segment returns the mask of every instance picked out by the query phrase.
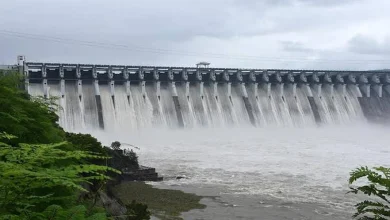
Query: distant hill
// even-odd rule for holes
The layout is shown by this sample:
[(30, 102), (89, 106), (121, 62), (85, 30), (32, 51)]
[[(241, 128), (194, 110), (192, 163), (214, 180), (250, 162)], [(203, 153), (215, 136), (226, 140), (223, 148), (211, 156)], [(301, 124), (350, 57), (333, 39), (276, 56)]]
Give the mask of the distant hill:
[(8, 70), (17, 69), (17, 66), (15, 65), (1, 65), (0, 63), (0, 70)]
[(385, 72), (389, 72), (390, 70), (390, 69), (381, 69), (379, 70), (369, 70), (372, 71)]

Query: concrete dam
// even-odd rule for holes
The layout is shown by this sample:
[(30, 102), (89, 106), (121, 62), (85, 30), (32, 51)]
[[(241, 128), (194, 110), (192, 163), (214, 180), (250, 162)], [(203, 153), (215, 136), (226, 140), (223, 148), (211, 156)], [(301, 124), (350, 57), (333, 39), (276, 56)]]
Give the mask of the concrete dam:
[(268, 126), (299, 127), (321, 124), (343, 124), (369, 120), (370, 121), (384, 122), (390, 118), (390, 71), (347, 71), (256, 69), (245, 69), (194, 67), (128, 66), (80, 64), (23, 62), (20, 70), (24, 72), (28, 93), (33, 96), (54, 97), (58, 105), (59, 123), (65, 130), (76, 131), (85, 129), (123, 131), (154, 127), (175, 128), (247, 126), (264, 127)]

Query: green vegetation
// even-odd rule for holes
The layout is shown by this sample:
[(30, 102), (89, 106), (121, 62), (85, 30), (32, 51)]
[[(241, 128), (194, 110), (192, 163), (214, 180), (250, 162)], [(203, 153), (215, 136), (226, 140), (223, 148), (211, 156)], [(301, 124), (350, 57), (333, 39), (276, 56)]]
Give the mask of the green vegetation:
[(57, 123), (58, 117), (54, 112), (41, 102), (32, 102), (27, 93), (17, 88), (19, 84), (23, 83), (16, 73), (0, 76), (0, 131), (16, 136), (17, 138), (10, 140), (10, 144), (14, 144), (22, 142), (35, 144), (40, 143), (46, 144), (60, 142), (65, 140), (65, 133), (59, 126)]
[(99, 141), (94, 137), (89, 134), (85, 134), (77, 133), (79, 134), (72, 133), (68, 133), (67, 131), (66, 135), (66, 139), (71, 145), (73, 149), (79, 149), (85, 151), (94, 152), (103, 155), (107, 156), (107, 152)]
[(357, 210), (353, 217), (362, 220), (384, 220), (390, 218), (390, 203), (389, 199), (390, 195), (390, 169), (383, 167), (377, 167), (370, 169), (367, 167), (361, 167), (352, 171), (350, 175), (349, 183), (351, 184), (355, 183), (360, 180), (362, 180), (363, 185), (356, 187), (352, 186), (350, 187), (351, 191), (350, 192), (355, 194), (362, 193), (368, 196), (373, 196), (374, 198), (367, 200), (361, 202), (355, 205)]
[[(120, 146), (121, 146), (120, 142), (116, 141), (112, 143), (110, 148), (102, 146), (102, 144), (95, 138), (89, 134), (84, 134), (66, 133), (66, 138), (69, 143), (71, 143), (71, 146), (69, 146), (68, 150), (72, 150), (79, 149), (85, 151), (98, 153), (108, 157), (105, 161), (93, 159), (89, 161), (95, 164), (104, 165), (120, 170), (127, 168), (128, 169), (138, 169), (139, 167), (138, 161), (138, 157), (135, 152), (126, 150), (121, 150)], [(118, 176), (113, 173), (110, 177), (114, 177)]]
[[(108, 150), (102, 147), (100, 143), (90, 135), (66, 133), (57, 123), (58, 117), (55, 113), (56, 107), (53, 99), (36, 98), (32, 99), (26, 92), (20, 89), (24, 83), (17, 73), (6, 73), (0, 72), (0, 79), (0, 219), (79, 219), (105, 219), (109, 217), (108, 212), (103, 207), (103, 202), (98, 200), (106, 188), (107, 182), (113, 174), (118, 175), (119, 171), (107, 166), (108, 156)], [(149, 219), (147, 206), (134, 202), (129, 207), (128, 211), (125, 215), (126, 219)]]
[(129, 150), (123, 150), (120, 148), (121, 144), (117, 141), (116, 141), (111, 144), (111, 148), (105, 148), (107, 155), (109, 155), (112, 159), (108, 161), (108, 166), (112, 167), (119, 170), (127, 169), (128, 170), (134, 170), (139, 168), (138, 157), (135, 152), (132, 151), (134, 150), (127, 151)]
[(85, 219), (89, 217), (96, 219), (105, 219), (107, 214), (102, 210), (93, 206), (85, 207), (88, 202), (79, 196), (90, 193), (88, 185), (95, 181), (104, 182), (108, 180), (107, 171), (119, 173), (117, 171), (109, 167), (87, 162), (91, 160), (102, 160), (106, 159), (98, 151), (85, 149), (67, 142), (64, 131), (57, 123), (58, 117), (55, 113), (55, 106), (51, 105), (53, 100), (38, 99), (32, 100), (26, 92), (20, 89), (23, 82), (17, 73), (7, 72), (6, 74), (2, 72), (0, 76), (0, 198), (0, 219), (68, 219), (72, 216), (77, 216), (77, 219)]
[(189, 211), (193, 209), (200, 209), (205, 208), (205, 205), (199, 203), (202, 197), (192, 194), (185, 193), (181, 191), (176, 190), (158, 189), (144, 183), (140, 182), (127, 182), (119, 185), (113, 189), (113, 194), (118, 198), (125, 204), (131, 204), (133, 200), (143, 203), (147, 204), (149, 208), (154, 215), (163, 219), (182, 219), (178, 217), (180, 213)]
[(141, 220), (150, 219), (151, 213), (148, 209), (148, 206), (144, 204), (140, 203), (137, 203), (134, 199), (130, 204), (126, 205), (127, 211), (128, 209), (127, 215), (131, 216), (127, 219), (132, 220)]
[[(88, 192), (82, 185), (88, 183), (93, 180), (108, 180), (109, 178), (104, 174), (109, 170), (116, 172), (115, 170), (105, 166), (100, 166), (92, 164), (84, 164), (77, 161), (87, 158), (103, 158), (100, 156), (82, 151), (66, 151), (59, 149), (67, 143), (49, 144), (20, 144), (17, 146), (12, 146), (0, 141), (0, 218), (6, 218), (17, 217), (35, 219), (45, 219), (46, 214), (61, 209), (61, 213), (65, 215), (76, 212), (85, 217), (87, 209), (83, 206), (77, 203), (77, 194), (74, 192)], [(1, 133), (0, 139), (11, 139), (14, 137)], [(55, 212), (58, 216), (59, 212)]]

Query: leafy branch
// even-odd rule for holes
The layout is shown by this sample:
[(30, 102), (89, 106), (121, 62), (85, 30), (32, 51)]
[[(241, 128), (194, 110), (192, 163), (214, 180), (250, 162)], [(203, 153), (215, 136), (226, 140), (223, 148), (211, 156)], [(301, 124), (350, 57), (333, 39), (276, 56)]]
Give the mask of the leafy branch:
[(390, 215), (390, 203), (389, 199), (390, 193), (390, 169), (383, 167), (375, 167), (371, 169), (367, 167), (361, 167), (354, 170), (350, 173), (349, 184), (353, 184), (359, 180), (364, 180), (366, 184), (359, 186), (350, 186), (350, 190), (349, 193), (353, 193), (355, 194), (362, 193), (368, 196), (374, 196), (374, 200), (366, 200), (355, 205), (357, 210), (353, 217), (362, 220), (380, 220), (389, 219)]

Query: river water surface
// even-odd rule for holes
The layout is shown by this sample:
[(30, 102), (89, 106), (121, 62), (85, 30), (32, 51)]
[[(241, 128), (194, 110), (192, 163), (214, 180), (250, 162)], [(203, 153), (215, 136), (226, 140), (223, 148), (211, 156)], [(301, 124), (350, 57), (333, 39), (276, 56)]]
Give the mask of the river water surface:
[[(191, 192), (207, 197), (201, 201), (209, 206), (203, 210), (195, 210), (183, 214), (184, 219), (350, 219), (354, 209), (353, 205), (359, 201), (357, 195), (347, 194), (349, 172), (359, 166), (390, 166), (389, 128), (362, 124), (346, 126), (331, 126), (304, 128), (238, 128), (175, 130), (147, 130), (126, 134), (95, 133), (104, 144), (116, 140), (139, 147), (138, 153), (142, 164), (155, 167), (160, 174), (164, 176), (165, 181), (158, 183), (150, 183), (157, 187), (179, 189), (187, 192)], [(186, 177), (177, 181), (176, 176)]]

